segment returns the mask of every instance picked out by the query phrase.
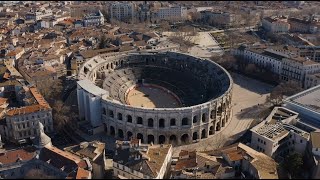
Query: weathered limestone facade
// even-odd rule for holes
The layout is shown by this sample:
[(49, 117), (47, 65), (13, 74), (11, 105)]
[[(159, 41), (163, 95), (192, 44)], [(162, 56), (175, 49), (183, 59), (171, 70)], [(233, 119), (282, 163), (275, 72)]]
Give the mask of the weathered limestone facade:
[[(232, 79), (228, 72), (216, 63), (205, 59), (201, 59), (184, 54), (172, 52), (158, 53), (131, 53), (108, 57), (97, 56), (86, 62), (80, 69), (78, 85), (78, 101), (80, 118), (90, 121), (93, 127), (104, 126), (105, 130), (107, 134), (121, 139), (128, 139), (132, 137), (140, 138), (142, 143), (148, 143), (152, 142), (156, 144), (169, 143), (179, 145), (191, 143), (200, 139), (207, 138), (224, 128), (230, 120), (232, 116), (231, 104), (232, 94)], [(130, 106), (125, 103), (126, 94), (127, 90), (138, 82), (139, 78), (133, 78), (137, 77), (141, 68), (149, 69), (154, 67), (159, 68), (173, 69), (178, 72), (183, 72), (191, 74), (203, 85), (204, 92), (199, 92), (200, 100), (189, 101), (185, 100), (186, 106), (179, 108), (139, 108)], [(147, 81), (148, 78), (139, 81)], [(188, 78), (186, 82), (192, 82)], [(190, 84), (191, 87), (197, 84)]]

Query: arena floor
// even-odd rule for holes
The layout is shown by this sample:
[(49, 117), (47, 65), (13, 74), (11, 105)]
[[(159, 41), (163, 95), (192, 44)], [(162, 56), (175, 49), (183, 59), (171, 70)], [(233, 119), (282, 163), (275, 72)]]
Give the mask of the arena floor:
[(165, 88), (162, 89), (157, 87), (149, 86), (138, 86), (140, 87), (135, 87), (135, 88), (128, 92), (127, 99), (127, 104), (135, 107), (156, 108), (174, 108), (181, 107), (181, 105), (179, 101), (170, 93), (168, 93), (165, 89)]

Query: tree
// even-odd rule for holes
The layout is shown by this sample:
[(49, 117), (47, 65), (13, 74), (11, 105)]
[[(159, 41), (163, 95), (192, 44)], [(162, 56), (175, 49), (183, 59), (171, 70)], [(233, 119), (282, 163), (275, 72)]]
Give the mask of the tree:
[(282, 162), (282, 167), (289, 172), (292, 177), (295, 178), (299, 177), (302, 172), (303, 164), (303, 156), (301, 154), (297, 153), (293, 153), (291, 154), (290, 154), (285, 158), (283, 164)]
[(46, 174), (43, 170), (39, 169), (32, 169), (30, 170), (25, 174), (24, 179), (56, 179), (57, 177), (49, 175)]
[(267, 96), (267, 101), (275, 106), (281, 105), (283, 100), (284, 96), (291, 96), (297, 93), (302, 91), (303, 90), (299, 83), (295, 81), (289, 81), (281, 83), (273, 89), (269, 96)]
[(72, 117), (69, 116), (71, 115), (70, 112), (71, 108), (63, 103), (61, 100), (57, 100), (53, 105), (52, 108), (53, 112), (52, 110), (53, 121), (54, 120), (55, 129), (59, 131), (59, 130), (63, 129), (64, 125), (65, 125), (70, 122), (70, 121)]
[(102, 49), (106, 47), (106, 36), (103, 34), (100, 38), (99, 49)]
[(233, 66), (237, 64), (237, 60), (234, 56), (229, 53), (225, 53), (221, 56), (213, 56), (209, 58), (213, 61), (216, 62), (223, 67), (228, 70), (230, 70), (234, 68), (235, 67)]

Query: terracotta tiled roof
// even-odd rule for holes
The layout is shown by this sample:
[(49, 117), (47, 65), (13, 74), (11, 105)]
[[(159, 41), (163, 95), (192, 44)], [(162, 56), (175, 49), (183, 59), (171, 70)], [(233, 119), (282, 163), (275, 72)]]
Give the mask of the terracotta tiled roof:
[(76, 179), (87, 179), (89, 177), (90, 173), (90, 172), (82, 168), (78, 168), (77, 174), (76, 175)]
[(0, 163), (5, 164), (9, 164), (17, 162), (19, 158), (23, 161), (27, 161), (30, 160), (36, 155), (35, 148), (29, 147), (27, 147), (27, 148), (15, 150), (5, 152), (5, 153), (0, 154)]

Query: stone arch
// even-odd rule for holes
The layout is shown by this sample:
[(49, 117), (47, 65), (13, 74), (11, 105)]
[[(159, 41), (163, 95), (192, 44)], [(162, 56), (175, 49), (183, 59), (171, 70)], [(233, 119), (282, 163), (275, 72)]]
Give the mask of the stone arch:
[(214, 133), (214, 127), (212, 126), (210, 126), (209, 131), (209, 135), (213, 135)]
[(127, 115), (127, 122), (132, 123), (132, 116), (131, 115)]
[(192, 138), (193, 140), (197, 140), (198, 138), (198, 133), (196, 132), (194, 132)]
[(177, 144), (177, 137), (175, 135), (171, 135), (169, 138), (169, 143), (172, 144)]
[(201, 139), (206, 138), (207, 137), (206, 130), (204, 128), (201, 133)]
[(118, 113), (118, 120), (122, 120), (122, 114), (120, 113)]
[(115, 68), (114, 67), (113, 63), (111, 63), (110, 66), (111, 69)]
[(160, 135), (158, 139), (158, 143), (160, 144), (164, 144), (166, 140), (166, 137), (164, 135)]
[(223, 118), (222, 123), (222, 125), (220, 126), (224, 127), (225, 125), (225, 120)]
[(115, 64), (115, 66), (118, 66), (118, 61), (116, 61)]
[(184, 125), (189, 125), (188, 121), (188, 117), (187, 119), (186, 117), (182, 119), (182, 124), (181, 122), (182, 127)]
[(148, 127), (153, 127), (154, 125), (153, 119), (151, 118), (149, 118), (148, 121)]
[(118, 137), (120, 138), (124, 138), (123, 130), (122, 129), (118, 129)]
[(150, 144), (151, 142), (154, 143), (154, 136), (152, 135), (148, 135), (147, 139), (147, 143)]
[(211, 110), (210, 114), (210, 118), (213, 119), (214, 119), (216, 110), (214, 109), (212, 110)]
[(206, 114), (204, 112), (202, 115), (202, 122), (205, 122), (206, 120)]
[(114, 118), (114, 114), (112, 110), (109, 110), (109, 117)]
[(160, 120), (159, 118), (159, 128), (164, 128), (165, 126), (165, 121), (162, 117)]
[(170, 119), (170, 126), (176, 126), (176, 120), (177, 119), (174, 118)]
[(137, 117), (137, 124), (139, 124), (143, 125), (143, 121), (142, 117)]
[(130, 131), (128, 131), (127, 134), (127, 140), (130, 140), (133, 135), (134, 134)]
[(121, 66), (123, 66), (123, 60), (120, 61)]
[(107, 64), (106, 67), (107, 71), (109, 68), (109, 64)]
[(115, 136), (115, 128), (112, 126), (110, 126), (110, 134), (111, 136)]
[(183, 134), (181, 137), (181, 141), (184, 145), (185, 144), (189, 143), (189, 135), (187, 134)]
[(221, 130), (220, 123), (219, 121), (216, 126), (216, 131), (220, 131)]
[(144, 136), (140, 133), (137, 134), (137, 139), (141, 139), (142, 144), (144, 142), (143, 137)]
[(195, 123), (199, 120), (198, 119), (196, 114), (193, 118), (193, 123)]

